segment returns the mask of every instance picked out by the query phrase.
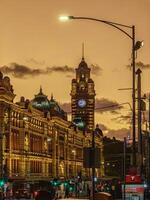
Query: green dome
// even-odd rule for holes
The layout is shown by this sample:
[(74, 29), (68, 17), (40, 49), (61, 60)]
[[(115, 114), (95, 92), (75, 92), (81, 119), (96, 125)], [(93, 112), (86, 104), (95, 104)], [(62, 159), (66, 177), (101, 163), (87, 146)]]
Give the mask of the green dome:
[(49, 101), (46, 95), (43, 94), (42, 89), (43, 88), (40, 88), (40, 92), (36, 95), (35, 94), (35, 98), (31, 101), (32, 108), (33, 107), (41, 111), (45, 111), (43, 112), (49, 111), (50, 107)]
[(58, 112), (61, 112), (61, 109), (56, 101), (54, 100), (53, 95), (51, 95), (51, 99), (49, 100), (50, 110), (52, 110), (52, 109)]

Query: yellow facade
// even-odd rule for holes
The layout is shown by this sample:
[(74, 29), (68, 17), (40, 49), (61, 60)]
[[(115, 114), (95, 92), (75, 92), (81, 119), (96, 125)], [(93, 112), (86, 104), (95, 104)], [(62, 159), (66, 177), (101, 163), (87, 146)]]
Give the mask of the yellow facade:
[[(0, 144), (0, 161), (1, 177), (6, 177), (9, 179), (18, 180), (18, 179), (31, 181), (40, 180), (50, 180), (55, 177), (61, 178), (63, 179), (77, 176), (79, 172), (82, 172), (82, 176), (89, 176), (89, 170), (84, 168), (83, 167), (83, 147), (91, 145), (91, 136), (78, 130), (74, 130), (70, 122), (58, 116), (44, 115), (44, 113), (30, 106), (25, 106), (20, 103), (12, 103), (15, 96), (13, 92), (12, 86), (8, 77), (7, 83), (4, 84), (4, 79), (1, 73), (0, 76)], [(102, 140), (96, 138), (96, 143), (101, 149), (101, 162), (103, 162), (102, 149)], [(102, 167), (96, 171), (98, 177), (103, 175), (103, 167)]]

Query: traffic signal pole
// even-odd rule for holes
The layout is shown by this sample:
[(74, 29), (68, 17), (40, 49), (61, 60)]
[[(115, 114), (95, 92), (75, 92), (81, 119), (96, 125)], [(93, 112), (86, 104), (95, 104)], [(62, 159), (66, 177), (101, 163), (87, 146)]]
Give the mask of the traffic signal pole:
[(94, 160), (92, 167), (92, 200), (95, 200), (95, 132), (93, 129), (92, 134), (92, 146), (93, 156), (92, 154), (93, 158), (93, 162)]
[(138, 100), (138, 125), (137, 123), (138, 127), (138, 170), (140, 175), (142, 175), (143, 158), (142, 153), (142, 135), (141, 120), (141, 109), (142, 111), (141, 106), (141, 72), (143, 72), (139, 69), (138, 68), (136, 72), (137, 76), (137, 84)]
[(126, 198), (126, 144), (127, 140), (126, 142), (126, 137), (124, 137), (124, 143), (123, 156), (124, 154), (123, 159), (123, 175), (124, 179), (123, 192), (123, 200), (127, 199)]

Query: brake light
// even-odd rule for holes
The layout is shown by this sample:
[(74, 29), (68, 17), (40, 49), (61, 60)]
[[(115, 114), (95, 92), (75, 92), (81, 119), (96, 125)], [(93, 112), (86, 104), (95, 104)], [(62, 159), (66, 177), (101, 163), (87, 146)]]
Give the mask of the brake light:
[(38, 194), (38, 192), (36, 190), (34, 193), (35, 198)]

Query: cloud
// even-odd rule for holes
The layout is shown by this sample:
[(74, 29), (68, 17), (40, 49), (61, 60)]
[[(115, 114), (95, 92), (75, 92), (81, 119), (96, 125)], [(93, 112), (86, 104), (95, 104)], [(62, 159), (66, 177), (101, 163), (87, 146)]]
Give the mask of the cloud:
[[(24, 78), (33, 77), (41, 75), (45, 75), (53, 73), (53, 72), (58, 73), (65, 73), (67, 77), (73, 75), (75, 75), (75, 69), (66, 65), (62, 66), (50, 66), (46, 67), (43, 69), (37, 68), (37, 67), (35, 68), (28, 66), (20, 64), (14, 62), (7, 65), (1, 66), (0, 69), (3, 73), (8, 74), (10, 74), (16, 78)], [(99, 75), (102, 71), (102, 69), (97, 65), (93, 65), (92, 63), (91, 68), (91, 73), (93, 73), (95, 75)], [(35, 60), (36, 59), (32, 58), (30, 59), (25, 62), (36, 65), (37, 66), (41, 66), (45, 65), (45, 62), (43, 61), (40, 62)]]
[(140, 61), (136, 63), (136, 66), (141, 68), (142, 69), (149, 69), (150, 68), (150, 64), (145, 64)]
[(63, 103), (61, 104), (60, 105), (60, 106), (65, 112), (70, 113), (71, 113), (71, 103)]
[(4, 73), (8, 74), (12, 74), (14, 77), (19, 78), (24, 78), (26, 76), (33, 75), (31, 76), (36, 76), (41, 74), (45, 72), (44, 71), (39, 69), (32, 69), (26, 66), (15, 63), (12, 63), (8, 66), (6, 66), (0, 67), (0, 70)]
[(49, 73), (54, 72), (60, 72), (67, 73), (65, 72), (69, 73), (67, 72), (71, 73), (75, 73), (75, 70), (73, 68), (69, 67), (66, 65), (62, 67), (60, 66), (47, 67), (47, 72), (51, 72)]
[(37, 61), (36, 59), (32, 58), (28, 59), (25, 61), (30, 64), (33, 64), (37, 66), (41, 66), (45, 65), (45, 61)]
[(124, 107), (115, 101), (104, 98), (99, 98), (101, 99), (96, 99), (95, 104), (95, 108), (96, 112), (98, 112), (102, 113), (108, 111), (109, 111), (115, 114), (118, 114), (118, 111), (116, 111), (120, 109)]
[(67, 73), (73, 73), (74, 71), (74, 69), (70, 67), (66, 66), (68, 65), (62, 66), (56, 66), (48, 67), (44, 69), (37, 69), (39, 68), (34, 69), (30, 67), (23, 65), (22, 65), (15, 63), (10, 63), (10, 65), (6, 66), (7, 65), (0, 67), (0, 69), (3, 73), (10, 74), (17, 78), (24, 78), (37, 76), (42, 75), (50, 74), (54, 72)]
[(94, 75), (101, 75), (102, 71), (102, 69), (99, 65), (95, 64), (97, 65), (93, 64), (92, 64), (90, 65), (91, 71), (91, 73)]
[[(115, 101), (110, 100), (105, 98), (99, 98), (101, 99), (96, 99), (95, 104), (95, 111), (101, 113), (108, 111), (112, 113), (113, 114), (119, 114), (118, 110), (123, 108), (124, 107)], [(62, 109), (68, 113), (71, 113), (71, 103), (62, 103), (61, 106)]]
[[(137, 67), (135, 68), (146, 69), (150, 69), (150, 64), (144, 64), (143, 62), (139, 61), (140, 62), (136, 62), (135, 66)], [(126, 67), (131, 69), (133, 67), (130, 65), (126, 65), (128, 66)]]
[(111, 121), (115, 121), (122, 124), (123, 123), (127, 124), (125, 125), (130, 125), (132, 121), (132, 113), (128, 113), (127, 115), (121, 115), (111, 119), (113, 120)]

